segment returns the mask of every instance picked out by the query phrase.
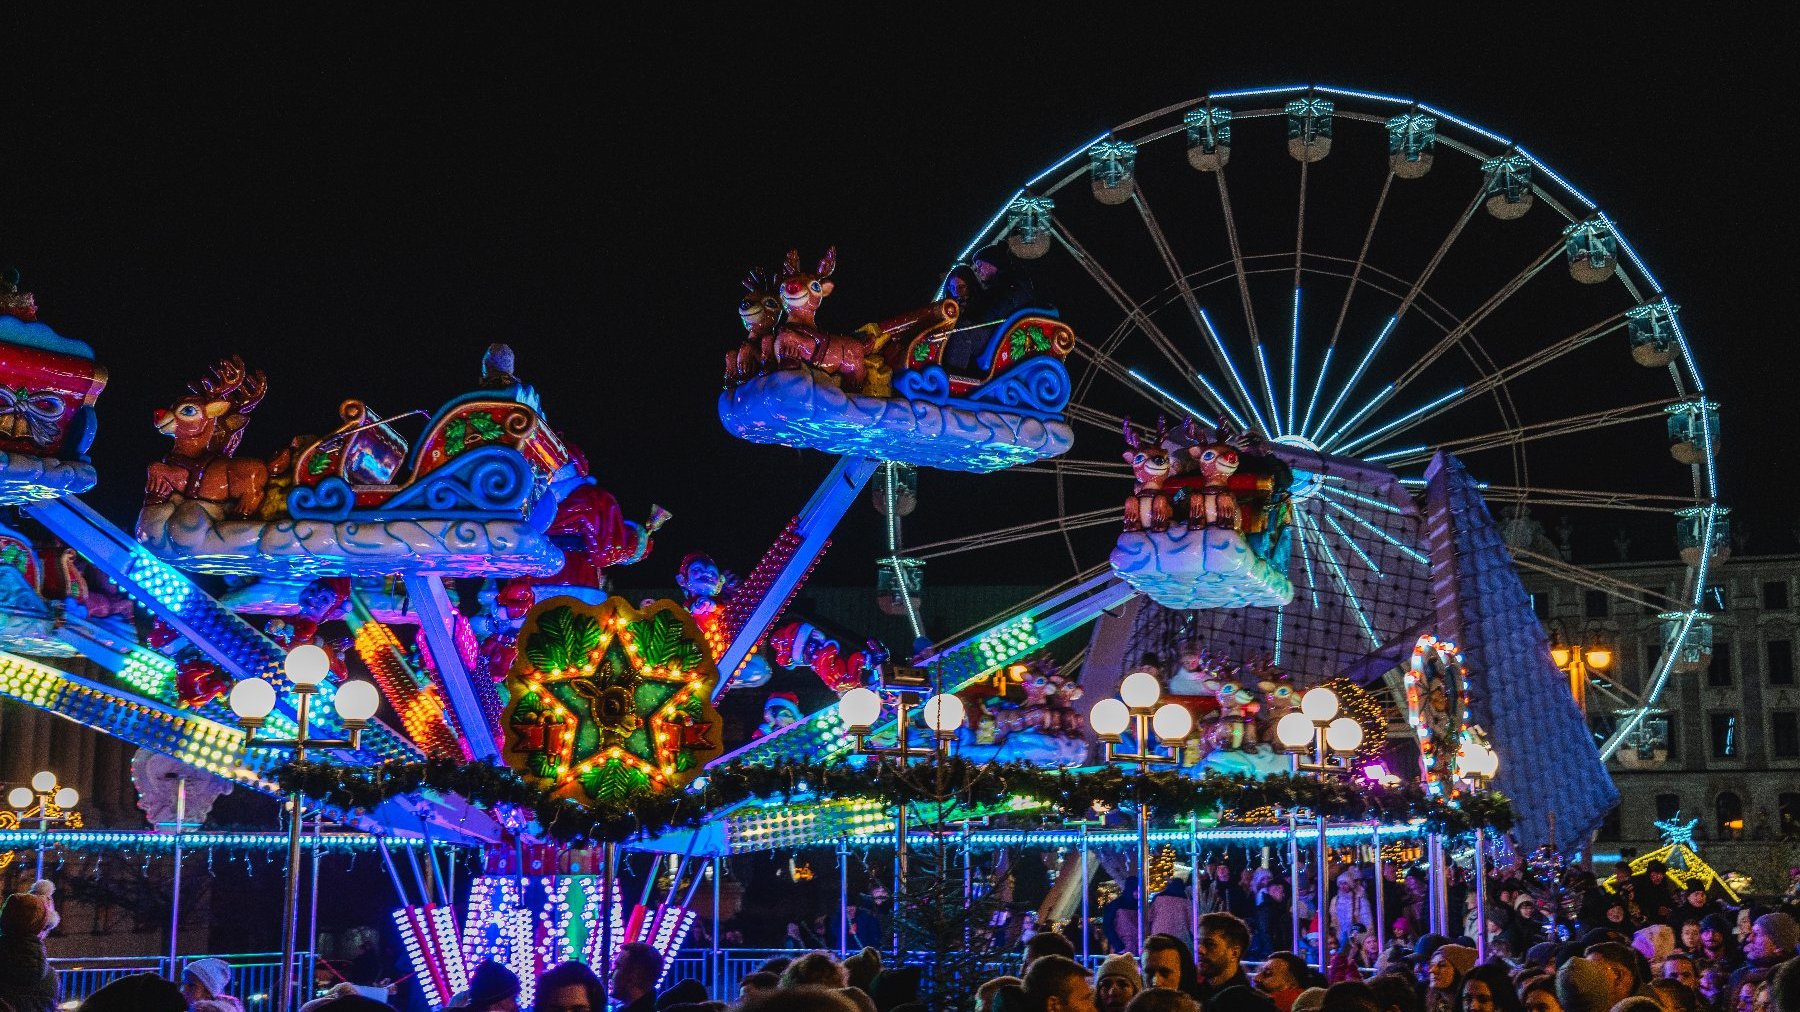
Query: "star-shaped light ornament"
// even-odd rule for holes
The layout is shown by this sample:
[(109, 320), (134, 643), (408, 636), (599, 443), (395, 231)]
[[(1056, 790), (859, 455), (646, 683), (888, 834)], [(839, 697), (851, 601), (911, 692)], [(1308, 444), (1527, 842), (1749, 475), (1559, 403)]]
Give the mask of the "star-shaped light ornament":
[(1671, 819), (1652, 823), (1660, 831), (1665, 845), (1678, 848), (1685, 847), (1694, 848), (1694, 832), (1699, 822), (1697, 818), (1684, 823), (1680, 821), (1680, 814), (1678, 811)]
[(687, 610), (671, 601), (659, 601), (642, 610), (615, 596), (596, 606), (571, 598), (552, 598), (533, 607), (519, 633), (520, 651), (504, 683), (508, 701), (502, 715), (506, 761), (537, 786), (553, 790), (556, 797), (590, 803), (614, 801), (681, 788), (700, 775), (707, 760), (721, 753), (721, 718), (710, 702), (719, 678), (703, 633)]

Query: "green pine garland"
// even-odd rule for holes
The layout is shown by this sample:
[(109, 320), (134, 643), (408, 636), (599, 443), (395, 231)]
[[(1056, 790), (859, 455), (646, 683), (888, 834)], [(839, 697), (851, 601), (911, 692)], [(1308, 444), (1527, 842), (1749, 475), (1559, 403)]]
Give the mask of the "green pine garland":
[[(510, 808), (529, 815), (547, 837), (565, 843), (581, 841), (616, 842), (699, 825), (711, 814), (748, 800), (789, 800), (797, 796), (926, 804), (951, 800), (966, 805), (993, 805), (1013, 796), (1045, 800), (1060, 817), (1090, 818), (1097, 803), (1110, 807), (1137, 796), (1136, 777), (1113, 767), (1071, 772), (1021, 763), (980, 763), (949, 756), (934, 767), (912, 766), (905, 772), (892, 764), (786, 763), (771, 765), (730, 765), (708, 772), (704, 785), (693, 791), (658, 794), (641, 791), (595, 806), (555, 799), (502, 766), (435, 760), (352, 767), (316, 762), (290, 763), (275, 774), (282, 787), (341, 810), (371, 811), (387, 800), (424, 791), (459, 795), (479, 809)], [(1336, 779), (1321, 782), (1308, 776), (1274, 775), (1262, 780), (1209, 773), (1197, 778), (1159, 770), (1143, 777), (1143, 799), (1159, 817), (1214, 816), (1266, 808), (1320, 812), (1333, 820), (1403, 822), (1422, 817), (1432, 829), (1454, 834), (1478, 827), (1506, 830), (1514, 823), (1510, 802), (1496, 791), (1463, 796), (1455, 807), (1427, 797), (1415, 784), (1387, 787)]]

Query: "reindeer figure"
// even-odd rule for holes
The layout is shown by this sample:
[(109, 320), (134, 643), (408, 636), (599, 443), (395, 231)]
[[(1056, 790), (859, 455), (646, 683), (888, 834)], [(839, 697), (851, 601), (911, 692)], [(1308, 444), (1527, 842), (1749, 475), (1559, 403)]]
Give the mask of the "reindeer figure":
[(1203, 431), (1189, 418), (1184, 424), (1184, 431), (1194, 444), (1184, 451), (1198, 469), (1201, 479), (1199, 487), (1189, 491), (1189, 529), (1219, 529), (1236, 530), (1239, 526), (1239, 510), (1235, 494), (1231, 491), (1230, 478), (1238, 470), (1243, 437), (1222, 428), (1209, 433)]
[(782, 303), (776, 292), (774, 281), (768, 273), (752, 268), (742, 282), (746, 294), (739, 304), (738, 313), (746, 331), (745, 339), (737, 349), (726, 356), (726, 375), (729, 380), (741, 381), (755, 375), (775, 359), (775, 331), (782, 312)]
[(867, 356), (871, 353), (871, 340), (867, 334), (849, 335), (829, 334), (818, 328), (815, 321), (819, 304), (835, 289), (831, 278), (836, 266), (835, 247), (829, 249), (812, 271), (801, 268), (797, 250), (788, 251), (779, 278), (779, 294), (786, 314), (776, 332), (775, 353), (779, 363), (809, 365), (840, 379), (841, 386), (852, 392), (863, 392), (868, 380)]
[(1160, 417), (1154, 435), (1150, 440), (1141, 440), (1128, 417), (1124, 420), (1123, 433), (1128, 449), (1122, 456), (1131, 467), (1136, 481), (1133, 495), (1125, 503), (1124, 531), (1165, 531), (1173, 518), (1172, 498), (1162, 487), (1173, 472), (1173, 464), (1164, 443), (1168, 435), (1165, 420)]
[(175, 441), (165, 459), (148, 467), (147, 502), (162, 503), (177, 494), (193, 499), (227, 504), (228, 515), (235, 519), (255, 517), (267, 492), (269, 465), (254, 458), (234, 459), (251, 413), (267, 392), (266, 374), (248, 369), (240, 356), (217, 362), (205, 377), (190, 386), (191, 394), (152, 414), (155, 428)]

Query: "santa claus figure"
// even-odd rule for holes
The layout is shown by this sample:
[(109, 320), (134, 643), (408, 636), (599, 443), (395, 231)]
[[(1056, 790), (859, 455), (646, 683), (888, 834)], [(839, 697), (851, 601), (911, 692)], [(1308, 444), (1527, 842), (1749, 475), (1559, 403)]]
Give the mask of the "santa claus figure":
[(834, 691), (841, 694), (871, 682), (880, 666), (888, 660), (888, 654), (878, 641), (868, 640), (863, 650), (845, 651), (838, 642), (805, 621), (794, 621), (783, 625), (772, 634), (770, 643), (774, 650), (776, 663), (784, 667), (810, 667)]
[(771, 693), (765, 703), (764, 710), (764, 719), (753, 737), (760, 737), (776, 733), (788, 726), (799, 721), (802, 717), (797, 696), (787, 692)]

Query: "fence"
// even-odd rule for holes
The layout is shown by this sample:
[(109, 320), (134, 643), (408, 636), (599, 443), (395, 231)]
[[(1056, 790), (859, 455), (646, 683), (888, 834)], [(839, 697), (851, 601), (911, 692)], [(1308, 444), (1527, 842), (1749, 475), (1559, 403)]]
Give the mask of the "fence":
[[(177, 981), (186, 965), (207, 956), (180, 956), (172, 966), (168, 957), (123, 957), (53, 958), (48, 961), (57, 972), (63, 1001), (67, 1003), (82, 1001), (109, 982), (136, 973), (150, 972)], [(275, 1008), (274, 1000), (281, 960), (280, 953), (254, 953), (217, 956), (232, 967), (232, 994), (242, 1000), (247, 1012), (269, 1012)], [(301, 981), (311, 981), (313, 956), (301, 952), (297, 958)]]

